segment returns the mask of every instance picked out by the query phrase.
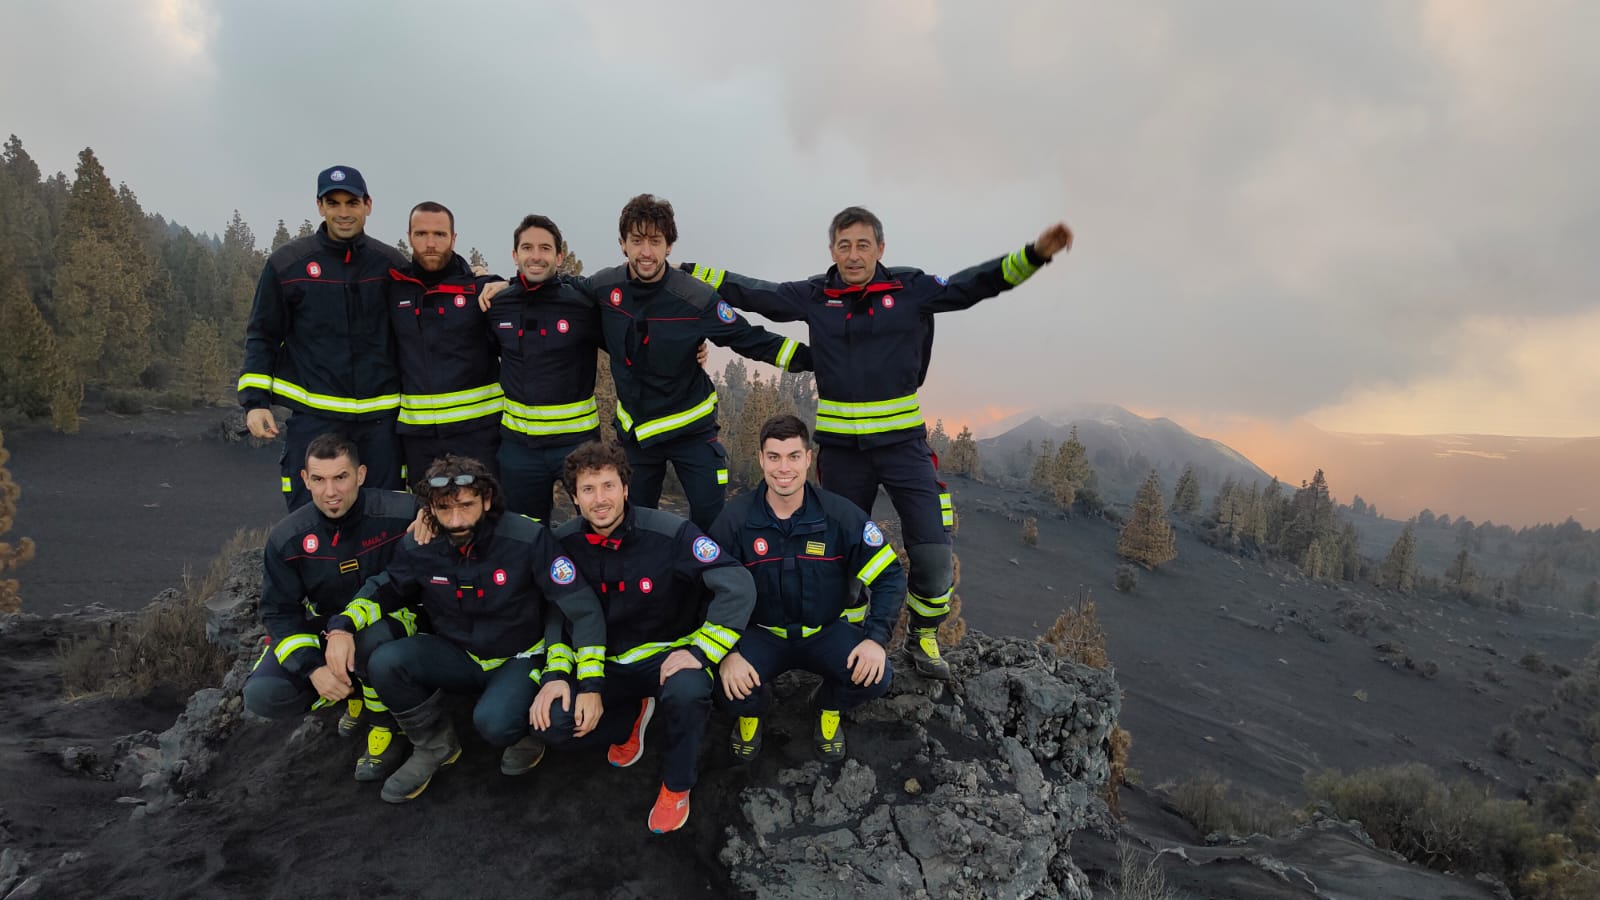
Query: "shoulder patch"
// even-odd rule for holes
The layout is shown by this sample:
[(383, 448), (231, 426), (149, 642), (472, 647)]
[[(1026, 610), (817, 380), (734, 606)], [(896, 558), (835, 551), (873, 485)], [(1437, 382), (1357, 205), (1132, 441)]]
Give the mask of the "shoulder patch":
[(944, 286), (948, 284), (948, 280), (943, 276), (934, 276), (934, 279), (939, 285)]
[(693, 554), (701, 562), (708, 563), (716, 560), (720, 555), (720, 548), (717, 543), (710, 538), (702, 535), (696, 538), (693, 544)]
[(568, 585), (574, 582), (576, 575), (575, 566), (567, 556), (563, 555), (557, 557), (552, 561), (550, 569), (550, 576), (553, 582), (559, 585)]
[(731, 324), (737, 319), (737, 315), (726, 301), (719, 300), (716, 308), (717, 316), (722, 322)]
[(864, 543), (871, 547), (881, 547), (884, 543), (885, 539), (882, 531), (873, 521), (868, 520), (864, 526), (863, 535), (863, 539)]

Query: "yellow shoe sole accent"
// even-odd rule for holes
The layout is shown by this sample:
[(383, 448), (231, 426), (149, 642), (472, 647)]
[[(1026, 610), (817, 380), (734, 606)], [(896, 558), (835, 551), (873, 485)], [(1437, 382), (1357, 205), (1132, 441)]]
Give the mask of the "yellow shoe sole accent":
[(759, 717), (739, 717), (738, 724), (741, 740), (748, 742), (754, 739), (760, 727), (760, 721)]

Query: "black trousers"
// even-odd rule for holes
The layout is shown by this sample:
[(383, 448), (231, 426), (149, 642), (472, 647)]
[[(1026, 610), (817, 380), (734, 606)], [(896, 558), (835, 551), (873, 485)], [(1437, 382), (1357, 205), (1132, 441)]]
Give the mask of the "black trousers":
[(658, 507), (667, 464), (671, 463), (685, 491), (690, 507), (690, 520), (703, 531), (708, 530), (724, 506), (728, 475), (726, 451), (713, 429), (643, 447), (630, 438), (625, 438), (623, 443), (632, 472), (630, 499), (635, 505), (650, 508)]
[(446, 436), (400, 433), (406, 484), (417, 485), (422, 481), (430, 464), (437, 458), (450, 454), (476, 459), (495, 472), (497, 450), (500, 440), (500, 428), (496, 419), (490, 418), (487, 425), (464, 432)]
[[(300, 675), (283, 668), (275, 655), (276, 641), (266, 646), (261, 657), (247, 679), (242, 692), (245, 708), (256, 715), (274, 719), (301, 715), (311, 710), (321, 699), (311, 683), (309, 675)], [(370, 658), (377, 648), (406, 635), (406, 629), (399, 621), (386, 617), (357, 633), (355, 641), (355, 678), (357, 691), (350, 699), (363, 698), (374, 711), (381, 713), (387, 709), (368, 678)], [(325, 623), (308, 623), (308, 627), (320, 631)]]
[(402, 455), (399, 439), (395, 432), (396, 416), (358, 422), (327, 418), (304, 412), (293, 412), (283, 426), (285, 445), (280, 462), (281, 486), (288, 509), (292, 511), (310, 502), (311, 497), (300, 475), (304, 467), (307, 447), (318, 436), (330, 432), (342, 434), (356, 445), (362, 465), (367, 467), (365, 486), (387, 490), (403, 490), (404, 483), (401, 477)]
[(799, 669), (819, 675), (823, 680), (816, 698), (817, 709), (844, 711), (886, 694), (892, 682), (893, 669), (886, 658), (884, 676), (875, 684), (861, 686), (851, 682), (851, 669), (845, 664), (851, 652), (866, 636), (860, 627), (842, 620), (826, 626), (819, 632), (808, 637), (781, 638), (754, 624), (744, 632), (735, 648), (756, 671), (762, 685), (743, 700), (727, 698), (719, 680), (712, 695), (718, 708), (740, 717), (764, 715), (770, 706), (771, 682), (784, 672)]
[(499, 748), (512, 745), (529, 733), (529, 711), (538, 688), (538, 665), (544, 657), (512, 658), (492, 669), (486, 669), (461, 647), (438, 635), (422, 634), (387, 643), (374, 653), (369, 664), (370, 677), (377, 691), (393, 709), (404, 712), (418, 707), (437, 691), (480, 694), (473, 711), (474, 725), (487, 742)]
[(660, 668), (670, 651), (628, 665), (607, 661), (603, 697), (604, 710), (599, 726), (580, 739), (572, 736), (575, 724), (571, 710), (563, 711), (559, 703), (553, 704), (551, 728), (540, 736), (551, 748), (578, 749), (624, 743), (628, 739), (642, 700), (654, 696), (659, 704), (651, 725), (660, 723), (665, 727), (654, 730), (663, 740), (662, 782), (671, 791), (688, 791), (697, 783), (697, 760), (711, 706), (712, 675), (706, 669), (681, 670), (660, 685)]
[(498, 452), (500, 479), (509, 510), (529, 516), (549, 525), (553, 501), (553, 488), (562, 481), (565, 458), (579, 445), (595, 435), (591, 432), (575, 443), (549, 447), (532, 447), (512, 435), (503, 435)]

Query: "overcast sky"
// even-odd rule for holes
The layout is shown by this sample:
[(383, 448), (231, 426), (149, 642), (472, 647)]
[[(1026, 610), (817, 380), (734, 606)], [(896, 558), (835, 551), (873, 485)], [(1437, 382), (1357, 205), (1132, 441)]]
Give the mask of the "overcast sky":
[(673, 256), (775, 279), (801, 278), (827, 267), (826, 222), (842, 206), (863, 204), (887, 223), (887, 262), (944, 274), (1014, 249), (1058, 217), (1076, 229), (1077, 247), (1016, 292), (942, 319), (924, 406), (979, 428), (1010, 413), (1075, 401), (1110, 401), (1191, 423), (1307, 418), (1324, 427), (1355, 431), (1600, 435), (1600, 53), (1600, 5), (1592, 2), (1183, 2), (1138, 4), (897, 0), (800, 3), (242, 2), (191, 0), (8, 2), (0, 47), (0, 130), (16, 133), (45, 171), (70, 170), (85, 145), (151, 209), (197, 230), (219, 232), (237, 207), (265, 244), (280, 217), (293, 227), (314, 214), (314, 174), (335, 162), (359, 167), (376, 197), (369, 232), (391, 243), (402, 234), (410, 205), (431, 198), (456, 210), (461, 252), (474, 245), (507, 272), (512, 225), (528, 211), (554, 216), (590, 270), (617, 262), (616, 213), (632, 194), (650, 190), (675, 203), (681, 235)]

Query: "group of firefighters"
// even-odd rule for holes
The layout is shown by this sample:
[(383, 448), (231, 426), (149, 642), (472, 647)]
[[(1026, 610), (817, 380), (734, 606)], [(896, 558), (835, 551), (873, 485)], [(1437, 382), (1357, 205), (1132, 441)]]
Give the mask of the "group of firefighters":
[[(640, 760), (650, 721), (661, 718), (662, 783), (647, 824), (667, 833), (686, 823), (701, 742), (713, 703), (735, 719), (728, 747), (739, 762), (758, 754), (773, 679), (792, 668), (816, 673), (814, 747), (824, 762), (845, 758), (844, 712), (885, 693), (894, 675), (887, 648), (903, 602), (909, 607), (905, 655), (923, 677), (951, 678), (936, 637), (953, 589), (951, 497), (938, 476), (917, 395), (931, 359), (934, 313), (963, 309), (1018, 285), (1073, 242), (1065, 223), (1052, 224), (1027, 246), (947, 278), (882, 265), (883, 225), (862, 207), (845, 208), (828, 227), (832, 268), (807, 280), (776, 284), (701, 265), (668, 263), (677, 232), (671, 204), (645, 193), (627, 202), (618, 221), (624, 263), (583, 278), (562, 273), (566, 246), (554, 220), (529, 214), (513, 230), (514, 278), (476, 273), (456, 251), (454, 214), (430, 201), (410, 211), (410, 260), (364, 233), (373, 201), (358, 170), (338, 165), (318, 174), (319, 229), (272, 252), (257, 286), (238, 389), (250, 433), (265, 439), (281, 434), (271, 406), (288, 407), (280, 481), (290, 512), (268, 535), (261, 609), (269, 640), (243, 691), (248, 710), (276, 718), (342, 703), (341, 734), (368, 729), (354, 778), (381, 782), (385, 801), (411, 801), (462, 752), (444, 695), (476, 694), (472, 722), (511, 776), (531, 771), (549, 748), (606, 747), (609, 763), (623, 768)], [(815, 371), (819, 485), (810, 481), (813, 432), (794, 414), (771, 417), (758, 433), (761, 485), (726, 501), (727, 456), (717, 437), (716, 392), (703, 367), (706, 340), (789, 371)], [(595, 390), (598, 350), (606, 351), (617, 393), (616, 440), (602, 437)], [(905, 569), (870, 512), (881, 484), (899, 514), (908, 564)], [(688, 519), (656, 509), (670, 461), (689, 501)], [(736, 309), (809, 326), (808, 345), (749, 324)], [(555, 484), (568, 493), (579, 515), (556, 527), (550, 522)]]

